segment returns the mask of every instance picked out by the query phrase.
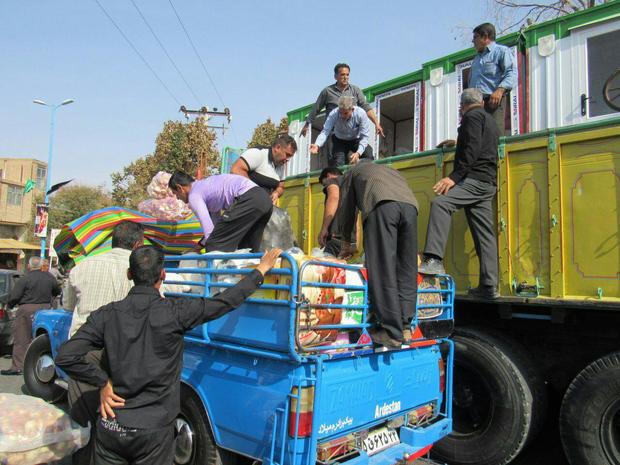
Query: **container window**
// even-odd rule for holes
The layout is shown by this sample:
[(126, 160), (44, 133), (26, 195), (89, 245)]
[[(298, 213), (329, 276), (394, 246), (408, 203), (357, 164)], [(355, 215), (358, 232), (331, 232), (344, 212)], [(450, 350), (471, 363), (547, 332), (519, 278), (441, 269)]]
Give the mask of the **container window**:
[(588, 99), (589, 116), (593, 117), (617, 113), (614, 109), (610, 108), (606, 103), (603, 97), (603, 88), (605, 83), (608, 78), (618, 67), (620, 63), (620, 47), (616, 46), (611, 46), (611, 44), (620, 44), (620, 30), (610, 32), (587, 38), (588, 74)]
[(417, 84), (383, 94), (376, 97), (379, 121), (384, 131), (385, 137), (379, 140), (379, 159), (393, 156), (418, 152), (420, 148), (420, 86)]

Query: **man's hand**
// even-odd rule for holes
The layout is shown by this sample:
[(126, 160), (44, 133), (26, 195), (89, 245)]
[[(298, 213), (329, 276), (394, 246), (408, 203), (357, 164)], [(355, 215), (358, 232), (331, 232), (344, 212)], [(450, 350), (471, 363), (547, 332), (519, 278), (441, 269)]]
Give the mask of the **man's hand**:
[(354, 165), (358, 162), (360, 158), (360, 154), (357, 152), (353, 152), (350, 157), (349, 162), (350, 165)]
[(303, 127), (300, 133), (301, 136), (304, 137), (306, 136), (309, 124), (307, 122)]
[(489, 105), (492, 109), (496, 109), (499, 105), (503, 96), (505, 91), (502, 87), (498, 88), (490, 95), (489, 100)]
[(325, 247), (327, 240), (328, 234), (328, 230), (322, 228), (318, 236), (318, 242), (321, 247)]
[(261, 259), (259, 264), (256, 269), (264, 276), (265, 276), (267, 272), (271, 270), (274, 266), (278, 257), (279, 257), (282, 252), (282, 250), (278, 248), (275, 248), (268, 251), (266, 251)]
[(318, 154), (319, 152), (319, 146), (315, 144), (311, 144), (310, 147), (310, 153), (313, 154)]
[(115, 415), (112, 408), (123, 407), (125, 404), (125, 400), (113, 392), (113, 388), (112, 384), (110, 380), (108, 380), (105, 386), (100, 389), (100, 413), (103, 418), (107, 420), (108, 416), (115, 419)]
[(272, 192), (270, 196), (272, 201), (273, 205), (276, 205), (279, 198), (279, 197), (278, 193), (274, 191), (275, 192)]
[(342, 241), (341, 250), (339, 254), (338, 257), (339, 258), (347, 260), (353, 255), (353, 249), (351, 243), (343, 242)]
[(382, 137), (386, 137), (385, 136), (382, 126), (380, 124), (376, 124), (376, 133)]
[(436, 194), (441, 195), (442, 195), (446, 194), (449, 190), (451, 188), (455, 185), (455, 183), (451, 178), (447, 177), (446, 177), (444, 178), (443, 178), (439, 181), (433, 186), (433, 190)]

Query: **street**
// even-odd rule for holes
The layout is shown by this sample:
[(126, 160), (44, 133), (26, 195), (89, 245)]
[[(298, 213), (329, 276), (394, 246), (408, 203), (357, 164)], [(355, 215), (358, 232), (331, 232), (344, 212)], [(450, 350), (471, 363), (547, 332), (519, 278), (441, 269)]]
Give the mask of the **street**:
[[(546, 426), (539, 437), (512, 465), (569, 465), (564, 458), (558, 434), (557, 426), (553, 425)], [(0, 392), (7, 392), (17, 394), (28, 394), (21, 376), (0, 376)], [(5, 357), (0, 358), (0, 369), (7, 369), (10, 365), (10, 358)], [(57, 463), (57, 465), (70, 465), (70, 459), (66, 459)], [(66, 409), (66, 403), (57, 405), (61, 408)], [(549, 418), (555, 418), (552, 414)]]

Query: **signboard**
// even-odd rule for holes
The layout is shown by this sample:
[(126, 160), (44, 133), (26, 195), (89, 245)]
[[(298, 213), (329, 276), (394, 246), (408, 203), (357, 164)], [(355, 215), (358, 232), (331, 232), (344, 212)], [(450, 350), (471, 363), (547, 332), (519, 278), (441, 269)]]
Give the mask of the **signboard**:
[(54, 243), (56, 238), (61, 231), (61, 229), (51, 229), (50, 231), (49, 244), (49, 256), (52, 257), (58, 257), (54, 247)]
[(49, 208), (47, 204), (36, 204), (36, 213), (34, 225), (34, 234), (36, 237), (43, 238), (47, 237), (47, 233), (48, 219), (49, 215), (48, 208)]

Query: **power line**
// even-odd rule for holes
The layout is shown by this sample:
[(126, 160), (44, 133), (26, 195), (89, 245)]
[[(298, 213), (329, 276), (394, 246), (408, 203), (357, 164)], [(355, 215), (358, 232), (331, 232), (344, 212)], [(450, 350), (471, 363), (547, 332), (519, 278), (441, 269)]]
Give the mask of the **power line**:
[(201, 64), (204, 71), (211, 83), (221, 103), (224, 108), (226, 106), (206, 66), (192, 40), (179, 15), (171, 0), (168, 0), (174, 12), (176, 17), (184, 32), (194, 52)]
[(180, 106), (181, 104), (180, 102), (166, 85), (155, 71), (144, 57), (137, 49), (114, 20), (101, 4), (98, 0), (94, 0), (102, 11), (108, 18), (129, 45), (139, 57), (142, 61), (149, 69), (155, 77), (165, 89), (173, 100)]
[(134, 0), (130, 0), (134, 7), (153, 36), (177, 72), (196, 101), (199, 105), (202, 103), (190, 85), (161, 41), (145, 17), (137, 5)]

